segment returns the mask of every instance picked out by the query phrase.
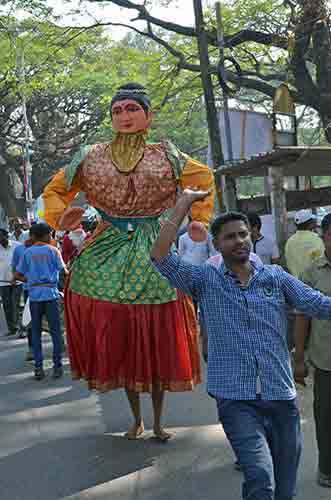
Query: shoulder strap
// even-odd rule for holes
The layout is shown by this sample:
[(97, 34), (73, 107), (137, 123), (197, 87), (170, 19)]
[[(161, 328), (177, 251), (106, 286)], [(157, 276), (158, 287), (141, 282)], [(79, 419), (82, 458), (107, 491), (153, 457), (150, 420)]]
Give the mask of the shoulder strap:
[(84, 145), (75, 153), (69, 165), (66, 166), (64, 170), (65, 171), (65, 175), (69, 189), (72, 186), (73, 180), (76, 174), (79, 167), (86, 158), (88, 154), (92, 148), (92, 145)]
[(186, 164), (188, 156), (181, 152), (171, 141), (166, 141), (162, 144), (164, 145), (167, 157), (172, 166), (175, 177), (178, 182), (180, 178)]

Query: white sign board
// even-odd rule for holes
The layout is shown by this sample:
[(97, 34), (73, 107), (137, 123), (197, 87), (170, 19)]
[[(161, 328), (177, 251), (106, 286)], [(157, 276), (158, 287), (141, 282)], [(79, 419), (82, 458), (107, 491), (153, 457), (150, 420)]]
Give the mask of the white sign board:
[[(229, 116), (232, 142), (233, 160), (244, 160), (260, 154), (272, 151), (273, 147), (273, 138), (272, 131), (273, 129), (272, 118), (265, 114), (251, 111), (233, 110), (229, 110)], [(230, 160), (229, 156), (226, 138), (225, 129), (224, 110), (219, 111), (219, 118), (220, 132), (223, 152), (225, 161)], [(208, 153), (208, 164), (211, 165), (211, 152), (209, 146)]]

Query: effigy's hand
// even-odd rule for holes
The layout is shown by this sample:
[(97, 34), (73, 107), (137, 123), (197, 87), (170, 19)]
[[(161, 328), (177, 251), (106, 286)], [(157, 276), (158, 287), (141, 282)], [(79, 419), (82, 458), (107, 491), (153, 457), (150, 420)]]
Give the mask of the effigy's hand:
[[(189, 224), (188, 229), (188, 233), (192, 241), (199, 242), (203, 242), (207, 240), (208, 236), (207, 230), (203, 224), (196, 221), (194, 221)], [(188, 188), (183, 191), (183, 197), (187, 202), (191, 206), (194, 202), (203, 200), (211, 194), (212, 190), (206, 191), (198, 190), (194, 188)]]
[(205, 227), (201, 222), (193, 221), (188, 226), (188, 234), (192, 241), (197, 242), (203, 242), (207, 241), (208, 237), (208, 233)]
[(74, 208), (69, 208), (65, 210), (65, 211), (60, 218), (58, 223), (59, 225), (59, 229), (62, 231), (71, 231), (76, 229), (80, 226), (83, 214), (85, 213), (85, 209), (84, 209), (80, 207), (72, 207)]

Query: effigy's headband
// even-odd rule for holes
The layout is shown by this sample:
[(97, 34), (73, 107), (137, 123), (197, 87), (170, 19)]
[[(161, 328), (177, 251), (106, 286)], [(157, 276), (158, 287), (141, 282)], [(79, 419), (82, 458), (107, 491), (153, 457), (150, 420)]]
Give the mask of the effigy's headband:
[(151, 107), (151, 102), (149, 98), (144, 89), (124, 89), (118, 91), (112, 99), (110, 106), (110, 112), (112, 109), (113, 105), (117, 102), (128, 99), (135, 101), (139, 104), (144, 108), (145, 112), (149, 111)]

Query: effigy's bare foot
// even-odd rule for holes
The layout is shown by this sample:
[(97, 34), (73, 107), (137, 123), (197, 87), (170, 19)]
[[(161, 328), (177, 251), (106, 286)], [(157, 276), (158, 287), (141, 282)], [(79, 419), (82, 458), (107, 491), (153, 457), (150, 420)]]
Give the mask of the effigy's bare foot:
[(154, 434), (154, 438), (163, 443), (167, 442), (167, 441), (173, 437), (173, 434), (166, 432), (163, 428), (155, 427), (153, 428)]
[(136, 423), (126, 432), (124, 436), (129, 440), (136, 440), (140, 438), (144, 432), (144, 425), (142, 421), (140, 424), (136, 424)]

